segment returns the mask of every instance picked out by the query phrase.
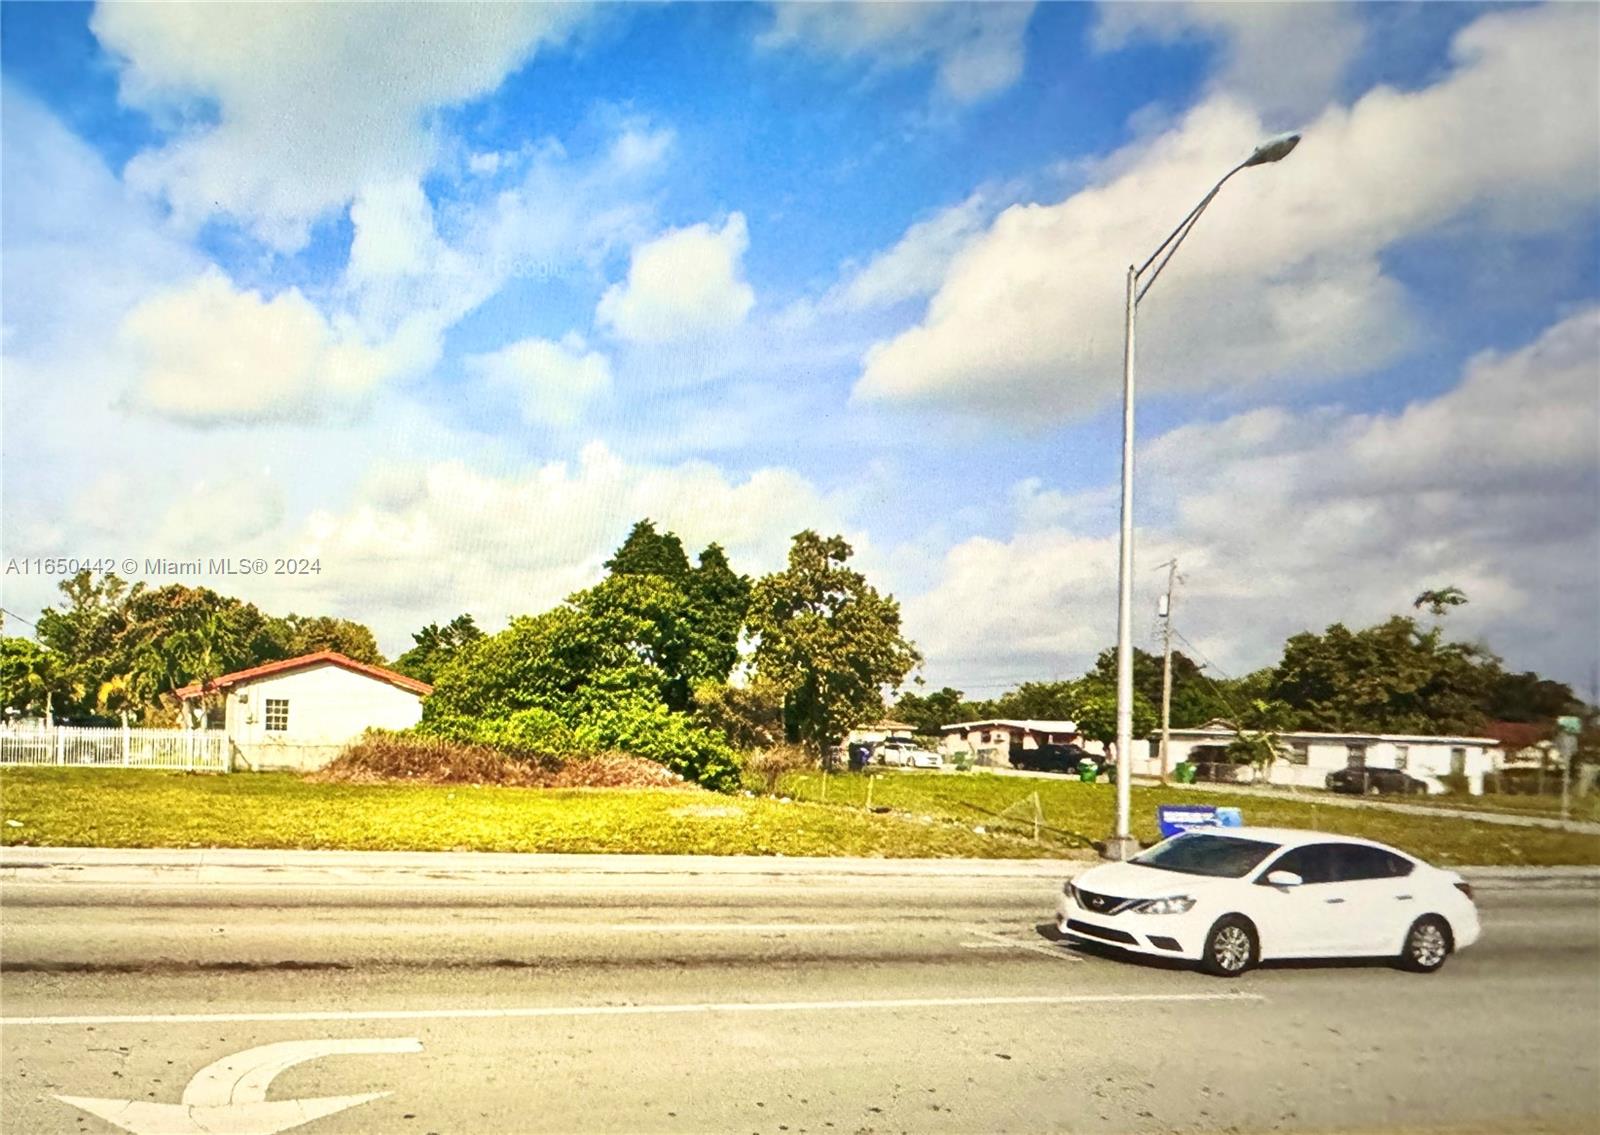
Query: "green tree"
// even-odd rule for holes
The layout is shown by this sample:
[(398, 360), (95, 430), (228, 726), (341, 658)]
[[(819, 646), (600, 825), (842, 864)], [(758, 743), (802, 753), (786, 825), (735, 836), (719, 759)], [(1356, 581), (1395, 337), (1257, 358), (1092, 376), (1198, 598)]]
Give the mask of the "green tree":
[(683, 588), (688, 599), (691, 641), (686, 671), (691, 682), (725, 682), (738, 662), (740, 641), (750, 601), (752, 586), (750, 579), (733, 571), (721, 546), (714, 542), (700, 553), (697, 566), (684, 581)]
[(359, 662), (383, 666), (385, 662), (370, 628), (351, 620), (329, 616), (303, 616), (291, 614), (275, 622), (274, 632), (279, 641), (283, 657), (293, 657), (325, 651), (337, 652)]
[(54, 713), (58, 700), (63, 700), (66, 692), (59, 655), (26, 638), (7, 636), (0, 639), (0, 708), (26, 716), (45, 717)]
[(991, 702), (992, 716), (1005, 719), (1040, 720), (1071, 720), (1076, 700), (1076, 683), (1069, 681), (1026, 682)]
[(694, 716), (702, 725), (723, 735), (734, 748), (740, 750), (767, 749), (784, 741), (783, 692), (760, 677), (742, 687), (718, 682), (703, 682), (693, 690)]
[[(1117, 699), (1115, 686), (1087, 678), (1077, 686), (1072, 716), (1082, 737), (1101, 743), (1109, 752), (1113, 750), (1117, 737)], [(1148, 737), (1158, 724), (1157, 710), (1142, 693), (1135, 689), (1132, 707), (1132, 737), (1137, 739)]]
[[(1212, 719), (1230, 716), (1228, 701), (1203, 672), (1202, 667), (1181, 651), (1173, 651), (1171, 672), (1171, 725), (1175, 728), (1197, 727)], [(1133, 673), (1135, 691), (1153, 706), (1160, 707), (1162, 684), (1162, 656), (1134, 648)], [(1100, 685), (1114, 689), (1116, 684), (1116, 649), (1108, 648), (1099, 654), (1094, 668), (1087, 677)]]
[(619, 549), (604, 565), (611, 575), (656, 575), (681, 584), (689, 576), (691, 569), (681, 539), (671, 532), (659, 533), (653, 521), (647, 518), (636, 523)]
[(140, 590), (142, 584), (130, 589), (128, 582), (111, 573), (96, 577), (86, 570), (61, 581), (58, 587), (64, 598), (58, 607), (44, 609), (37, 623), (38, 641), (54, 655), (63, 696), (54, 708), (58, 716), (81, 717), (94, 713), (98, 692), (113, 676), (113, 644), (125, 624), (125, 606), (130, 590)]
[(755, 671), (784, 691), (786, 727), (790, 739), (821, 747), (837, 743), (851, 727), (883, 713), (883, 688), (897, 686), (921, 659), (913, 645), (902, 636), (899, 605), (892, 596), (880, 595), (860, 573), (846, 566), (853, 550), (841, 536), (823, 537), (808, 529), (793, 537), (786, 568), (755, 583), (747, 622), (756, 640)]
[(1495, 660), (1478, 646), (1444, 641), (1438, 628), (1422, 632), (1411, 617), (1394, 616), (1380, 625), (1353, 632), (1341, 624), (1330, 625), (1323, 634), (1303, 633), (1289, 638), (1268, 695), (1292, 708), (1298, 727), (1322, 731), (1464, 734), (1479, 731), (1484, 723), (1483, 705)]
[(1569, 685), (1544, 678), (1533, 672), (1508, 673), (1495, 666), (1487, 676), (1487, 687), (1482, 705), (1485, 715), (1492, 720), (1526, 723), (1548, 722), (1565, 715), (1582, 715), (1585, 707)]
[(1421, 610), (1425, 608), (1436, 618), (1440, 618), (1451, 608), (1464, 605), (1468, 602), (1466, 594), (1458, 587), (1451, 585), (1442, 588), (1425, 590), (1413, 600), (1413, 609)]
[(438, 673), (463, 648), (483, 637), (483, 633), (476, 625), (471, 614), (461, 614), (442, 627), (436, 623), (431, 623), (412, 635), (415, 645), (396, 660), (395, 670), (432, 685)]
[(944, 688), (924, 695), (910, 690), (902, 694), (891, 712), (894, 717), (913, 726), (918, 734), (929, 736), (939, 736), (944, 725), (980, 719), (979, 704), (966, 702), (962, 691), (949, 687)]

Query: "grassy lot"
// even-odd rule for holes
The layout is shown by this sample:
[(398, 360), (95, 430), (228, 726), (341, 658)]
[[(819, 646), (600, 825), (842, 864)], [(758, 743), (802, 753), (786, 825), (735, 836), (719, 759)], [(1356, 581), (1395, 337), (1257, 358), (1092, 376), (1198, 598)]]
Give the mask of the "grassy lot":
[[(887, 773), (872, 777), (873, 806), (892, 808), (889, 814), (865, 811), (868, 777), (830, 775), (824, 805), (820, 775), (790, 777), (783, 788), (795, 801), (723, 796), (690, 789), (537, 789), (448, 786), (318, 784), (291, 774), (200, 775), (132, 770), (12, 769), (0, 771), (0, 831), (4, 843), (43, 846), (299, 848), (314, 849), (826, 855), (895, 857), (1038, 857), (1074, 854), (1083, 841), (1104, 837), (1111, 824), (1115, 796), (1111, 785), (981, 774)], [(1171, 788), (1133, 788), (1134, 834), (1153, 842), (1156, 803), (1232, 804), (1241, 808), (1248, 823), (1303, 827), (1380, 839), (1441, 864), (1600, 864), (1600, 836), (1395, 813)], [(1030, 794), (1038, 793), (1046, 832), (1033, 843)]]
[[(1433, 806), (1556, 818), (1560, 818), (1560, 795), (1504, 794), (1487, 793), (1480, 796), (1407, 797), (1404, 802)], [(1600, 822), (1600, 793), (1592, 793), (1586, 797), (1570, 796), (1568, 819), (1579, 821)]]
[(292, 774), (201, 775), (117, 769), (9, 769), (0, 771), (0, 828), (6, 845), (136, 847), (217, 847), (377, 850), (459, 850), (537, 852), (832, 855), (887, 857), (1036, 857), (1061, 855), (1062, 848), (1002, 834), (980, 834), (963, 825), (762, 798), (729, 797), (691, 789), (541, 789), (447, 786), (316, 784)]
[[(1132, 788), (1131, 814), (1134, 835), (1147, 843), (1158, 837), (1155, 819), (1157, 803), (1188, 803), (1238, 806), (1249, 824), (1307, 828), (1380, 840), (1442, 865), (1525, 865), (1600, 864), (1600, 836), (1391, 812), (1387, 810), (1318, 805), (1315, 797), (1278, 799), (1137, 785)], [(1031, 834), (1032, 811), (1025, 801), (1037, 791), (1046, 826), (1089, 839), (1101, 839), (1111, 828), (1114, 812), (1114, 787), (1106, 782), (1089, 785), (1062, 778), (1016, 778), (975, 772), (966, 774), (890, 773), (872, 776), (872, 804), (907, 812)], [(868, 777), (851, 774), (828, 776), (827, 797), (830, 805), (861, 807), (865, 801)], [(820, 774), (791, 776), (784, 788), (798, 799), (816, 801), (823, 795)], [(986, 814), (1009, 810), (1004, 822)], [(1052, 838), (1069, 844), (1070, 837), (1055, 834)]]

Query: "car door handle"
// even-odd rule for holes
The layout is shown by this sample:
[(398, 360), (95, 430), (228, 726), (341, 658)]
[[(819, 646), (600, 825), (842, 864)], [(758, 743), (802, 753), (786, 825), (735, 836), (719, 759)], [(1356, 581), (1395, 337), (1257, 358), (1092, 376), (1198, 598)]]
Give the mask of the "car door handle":
[(1409, 894), (1404, 894), (1396, 896), (1396, 901), (1411, 901), (1414, 897)]
[(1344, 898), (1329, 898), (1324, 901), (1328, 904), (1340, 904), (1346, 901)]

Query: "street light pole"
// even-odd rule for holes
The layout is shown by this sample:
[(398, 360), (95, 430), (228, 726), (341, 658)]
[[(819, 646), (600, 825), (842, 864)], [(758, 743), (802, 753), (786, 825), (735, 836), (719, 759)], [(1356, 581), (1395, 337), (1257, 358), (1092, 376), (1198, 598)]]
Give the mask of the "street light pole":
[[(1118, 615), (1116, 749), (1116, 828), (1105, 844), (1105, 857), (1124, 861), (1139, 849), (1131, 833), (1130, 816), (1133, 707), (1133, 669), (1132, 624), (1135, 336), (1137, 306), (1202, 215), (1228, 180), (1242, 169), (1278, 161), (1288, 155), (1300, 141), (1299, 134), (1288, 134), (1263, 142), (1248, 158), (1227, 172), (1140, 267), (1129, 266), (1126, 287), (1123, 431)], [(1154, 263), (1155, 267), (1141, 285), (1141, 279)]]

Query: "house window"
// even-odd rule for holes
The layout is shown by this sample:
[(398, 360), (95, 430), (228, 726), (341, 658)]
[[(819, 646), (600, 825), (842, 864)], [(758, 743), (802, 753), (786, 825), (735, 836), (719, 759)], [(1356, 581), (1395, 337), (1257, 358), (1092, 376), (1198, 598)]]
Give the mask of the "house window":
[(1347, 767), (1356, 768), (1362, 768), (1366, 767), (1367, 749), (1366, 744), (1348, 744), (1347, 749)]
[(1409, 745), (1395, 745), (1395, 769), (1403, 770), (1407, 768), (1409, 753)]
[(1309, 763), (1309, 747), (1307, 742), (1290, 742), (1287, 758), (1289, 764), (1305, 766)]
[(288, 699), (282, 699), (266, 698), (265, 703), (265, 730), (270, 731), (286, 731), (288, 723), (288, 712), (289, 704)]

